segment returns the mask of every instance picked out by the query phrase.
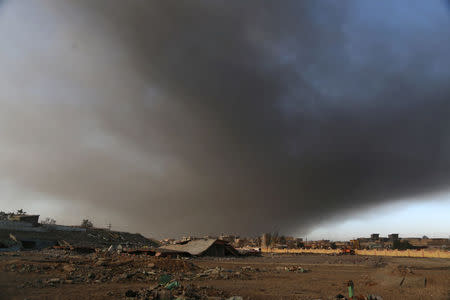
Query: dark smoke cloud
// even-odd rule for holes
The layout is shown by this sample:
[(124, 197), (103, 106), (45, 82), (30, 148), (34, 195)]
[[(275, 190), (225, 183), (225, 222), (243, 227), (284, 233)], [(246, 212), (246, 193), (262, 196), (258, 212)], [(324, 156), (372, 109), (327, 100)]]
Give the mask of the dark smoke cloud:
[[(131, 1), (107, 0), (54, 1), (46, 0), (39, 5), (16, 1), (8, 1), (0, 14), (1, 36), (11, 51), (2, 53), (1, 63), (12, 72), (6, 73), (0, 100), (6, 109), (2, 114), (4, 152), (1, 164), (3, 178), (25, 188), (83, 206), (104, 210), (114, 220), (129, 223), (131, 229), (162, 235), (168, 234), (233, 232), (251, 234), (272, 230), (287, 232), (306, 232), (322, 221), (350, 210), (363, 209), (389, 201), (446, 190), (450, 177), (449, 134), (450, 24), (442, 2), (426, 3), (419, 1), (255, 1)], [(15, 12), (27, 18), (24, 24), (14, 23)]]

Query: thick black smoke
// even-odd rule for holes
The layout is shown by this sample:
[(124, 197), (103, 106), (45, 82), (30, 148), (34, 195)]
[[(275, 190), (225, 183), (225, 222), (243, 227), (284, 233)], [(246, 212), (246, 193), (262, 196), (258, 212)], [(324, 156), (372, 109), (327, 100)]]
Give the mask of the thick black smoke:
[[(112, 219), (130, 224), (132, 229), (160, 234), (235, 232), (253, 234), (269, 230), (288, 232), (307, 231), (319, 222), (352, 209), (363, 209), (389, 201), (445, 190), (450, 178), (450, 84), (450, 45), (448, 20), (420, 7), (425, 5), (383, 1), (376, 4), (360, 1), (139, 1), (99, 0), (67, 1), (42, 1), (41, 7), (12, 0), (3, 7), (3, 13), (18, 11), (30, 17), (26, 24), (1, 30), (2, 37), (24, 34), (18, 59), (27, 57), (23, 63), (11, 63), (11, 57), (1, 59), (12, 64), (15, 73), (8, 76), (10, 92), (1, 94), (1, 101), (11, 108), (1, 123), (9, 130), (0, 137), (9, 147), (1, 164), (4, 178), (28, 189), (83, 206), (106, 210)], [(437, 11), (446, 11), (443, 2), (438, 2), (429, 5)], [(410, 11), (398, 10), (399, 5), (410, 7)]]

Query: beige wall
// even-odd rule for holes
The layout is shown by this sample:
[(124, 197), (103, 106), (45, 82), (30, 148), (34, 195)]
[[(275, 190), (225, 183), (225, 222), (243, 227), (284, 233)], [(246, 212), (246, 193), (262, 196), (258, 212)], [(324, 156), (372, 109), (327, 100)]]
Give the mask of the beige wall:
[(339, 253), (342, 251), (335, 249), (337, 250), (329, 249), (271, 249), (261, 248), (262, 252), (273, 253), (288, 253), (292, 254), (301, 253), (308, 253), (327, 254), (332, 254)]
[(420, 250), (364, 250), (355, 250), (356, 254), (361, 255), (389, 256), (410, 257), (417, 257), (440, 258), (450, 258), (450, 251), (436, 250), (426, 250), (422, 249)]
[[(417, 257), (440, 258), (450, 258), (450, 251), (436, 250), (425, 250), (405, 250), (404, 251), (398, 250), (355, 250), (355, 253), (358, 255), (388, 256), (407, 257)], [(262, 248), (262, 252), (271, 253), (285, 253), (289, 254), (304, 253), (329, 254), (334, 254), (341, 253), (341, 250), (325, 249), (268, 249)]]

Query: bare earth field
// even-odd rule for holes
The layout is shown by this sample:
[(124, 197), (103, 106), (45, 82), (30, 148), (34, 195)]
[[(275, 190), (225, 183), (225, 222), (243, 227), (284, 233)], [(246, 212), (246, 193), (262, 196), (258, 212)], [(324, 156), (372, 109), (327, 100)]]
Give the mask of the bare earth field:
[[(162, 299), (170, 296), (183, 299), (226, 299), (232, 296), (241, 296), (246, 299), (334, 299), (339, 294), (346, 296), (346, 285), (348, 280), (353, 280), (356, 295), (366, 296), (370, 294), (379, 295), (385, 299), (450, 299), (450, 260), (441, 259), (311, 255), (285, 255), (238, 258), (213, 258), (173, 259), (144, 256), (107, 255), (103, 254), (79, 254), (54, 250), (11, 253), (0, 253), (0, 299), (129, 299)], [(163, 287), (162, 281), (172, 282), (174, 286), (170, 291)]]

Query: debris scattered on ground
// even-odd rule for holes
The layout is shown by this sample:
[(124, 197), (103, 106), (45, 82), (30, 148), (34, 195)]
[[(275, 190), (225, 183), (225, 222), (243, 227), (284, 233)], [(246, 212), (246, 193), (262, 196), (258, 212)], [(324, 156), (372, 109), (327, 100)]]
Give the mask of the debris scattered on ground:
[(250, 273), (254, 272), (258, 272), (257, 269), (242, 268), (241, 271), (236, 271), (229, 269), (225, 269), (221, 267), (216, 267), (216, 268), (204, 270), (204, 271), (196, 274), (194, 278), (200, 278), (212, 280), (213, 278), (214, 280), (221, 279), (225, 280), (234, 279), (251, 279), (251, 275)]
[(165, 286), (166, 289), (171, 290), (175, 288), (177, 288), (181, 285), (180, 284), (178, 281), (172, 281), (174, 282), (167, 283)]
[[(126, 282), (130, 281), (139, 282), (146, 282), (157, 281), (162, 278), (166, 278), (166, 284), (170, 282), (174, 279), (178, 280), (183, 279), (192, 280), (202, 270), (189, 261), (165, 258), (145, 257), (133, 257), (117, 255), (104, 256), (98, 253), (83, 255), (76, 255), (70, 252), (62, 253), (56, 250), (48, 250), (44, 251), (47, 255), (43, 260), (35, 261), (11, 261), (3, 266), (3, 271), (9, 272), (46, 274), (50, 272), (59, 276), (57, 281), (55, 277), (45, 279), (43, 284), (67, 283), (73, 284), (93, 282)], [(40, 287), (43, 283), (37, 281), (25, 284), (31, 287)]]
[(307, 270), (300, 266), (292, 266), (290, 267), (285, 267), (285, 269), (286, 271), (302, 273), (310, 272), (310, 270)]
[(285, 267), (279, 266), (281, 267), (277, 267), (276, 270), (281, 271), (295, 272), (300, 273), (304, 273), (311, 272), (311, 270), (308, 270), (300, 266), (283, 266)]
[[(185, 299), (234, 300), (241, 299), (240, 294), (246, 299), (258, 298), (263, 295), (277, 295), (280, 289), (285, 297), (290, 295), (302, 299), (349, 299), (347, 281), (350, 277), (356, 285), (353, 299), (376, 300), (390, 298), (397, 293), (410, 297), (425, 288), (428, 291), (439, 283), (436, 276), (441, 276), (450, 268), (447, 264), (443, 266), (434, 261), (427, 262), (436, 267), (429, 267), (421, 260), (416, 263), (412, 260), (385, 260), (390, 263), (386, 269), (377, 269), (373, 264), (377, 259), (358, 259), (366, 268), (355, 268), (351, 265), (355, 257), (338, 257), (347, 265), (329, 267), (330, 256), (319, 256), (275, 258), (267, 257), (253, 258), (171, 258), (151, 256), (144, 254), (131, 254), (125, 251), (119, 253), (115, 251), (97, 251), (93, 253), (82, 254), (69, 250), (50, 249), (38, 251), (4, 252), (0, 254), (0, 271), (4, 274), (3, 278), (14, 289), (21, 289), (28, 298), (38, 289), (46, 296), (62, 289), (92, 292), (98, 297), (108, 297), (112, 299)], [(345, 270), (343, 274), (349, 277), (343, 283), (342, 274), (330, 275), (330, 269), (341, 270)], [(320, 278), (339, 278), (339, 281), (328, 283)], [(304, 274), (309, 268), (313, 269), (312, 274)], [(314, 290), (310, 289), (309, 283), (314, 284)], [(319, 291), (315, 283), (322, 286)], [(322, 266), (316, 262), (322, 259)], [(247, 290), (246, 286), (257, 288)], [(402, 287), (398, 287), (403, 278)]]
[(168, 274), (164, 274), (160, 276), (159, 280), (159, 284), (163, 285), (167, 284), (171, 281), (172, 277), (172, 276)]
[(226, 292), (222, 291), (222, 290), (209, 287), (200, 287), (193, 285), (189, 285), (183, 286), (176, 281), (172, 281), (174, 282), (169, 283), (172, 287), (169, 289), (160, 285), (146, 289), (134, 290), (127, 290), (125, 294), (126, 297), (138, 299), (165, 299), (169, 300), (176, 299), (214, 299), (221, 300), (219, 299), (236, 300), (243, 300), (243, 298), (239, 296), (235, 296), (229, 297)]
[(403, 265), (399, 265), (393, 268), (392, 274), (398, 275), (405, 276), (408, 274), (414, 274), (412, 267)]

